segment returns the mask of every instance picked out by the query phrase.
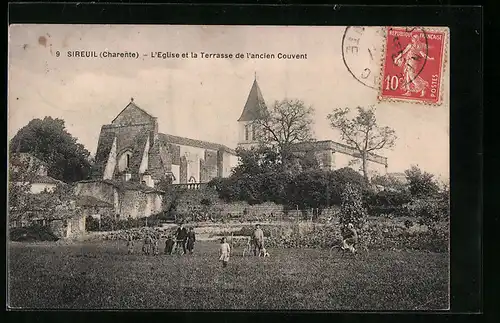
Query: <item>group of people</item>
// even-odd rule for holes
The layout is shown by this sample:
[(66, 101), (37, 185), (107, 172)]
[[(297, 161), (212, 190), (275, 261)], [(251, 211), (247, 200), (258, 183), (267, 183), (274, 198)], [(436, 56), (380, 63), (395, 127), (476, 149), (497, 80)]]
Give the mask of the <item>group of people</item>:
[[(174, 248), (178, 249), (182, 248), (182, 254), (193, 254), (194, 250), (194, 246), (196, 241), (196, 236), (192, 226), (189, 230), (184, 227), (181, 223), (174, 235), (169, 235), (165, 241), (164, 254), (171, 254), (174, 252)], [(159, 255), (160, 235), (151, 233), (146, 235), (143, 242), (142, 250), (143, 254), (148, 255)], [(128, 236), (127, 240), (128, 254), (132, 254), (134, 251), (134, 240), (132, 236)]]
[[(195, 233), (192, 227), (187, 230), (181, 223), (173, 235), (169, 235), (166, 240), (164, 254), (172, 254), (175, 248), (182, 248), (182, 254), (193, 254), (196, 237)], [(257, 224), (253, 233), (250, 239), (254, 256), (269, 256), (264, 246), (264, 234), (259, 224)], [(142, 249), (143, 253), (147, 255), (159, 255), (159, 235), (150, 234), (145, 237)], [(343, 238), (342, 249), (347, 249), (354, 253), (356, 245), (358, 241), (358, 234), (351, 222), (347, 227), (347, 235)], [(230, 259), (231, 247), (224, 236), (220, 241), (219, 256), (219, 261), (221, 261), (223, 267), (227, 267)], [(128, 252), (129, 254), (133, 253), (134, 241), (130, 235), (127, 240)]]
[[(253, 233), (250, 239), (250, 243), (253, 250), (254, 256), (269, 256), (269, 254), (266, 250), (264, 246), (264, 234), (259, 224), (257, 224)], [(220, 242), (219, 255), (219, 259), (222, 263), (222, 267), (227, 267), (230, 257), (231, 252), (231, 248), (225, 237), (223, 237)]]

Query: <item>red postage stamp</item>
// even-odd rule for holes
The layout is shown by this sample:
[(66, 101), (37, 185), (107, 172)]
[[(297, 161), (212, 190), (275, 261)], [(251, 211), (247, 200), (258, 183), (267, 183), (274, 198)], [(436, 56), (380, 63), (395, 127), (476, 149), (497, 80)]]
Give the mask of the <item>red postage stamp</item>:
[(445, 61), (447, 34), (443, 29), (438, 31), (419, 27), (388, 27), (386, 36), (385, 53), (380, 84), (379, 100), (417, 101), (430, 104), (439, 104), (442, 98), (443, 68)]

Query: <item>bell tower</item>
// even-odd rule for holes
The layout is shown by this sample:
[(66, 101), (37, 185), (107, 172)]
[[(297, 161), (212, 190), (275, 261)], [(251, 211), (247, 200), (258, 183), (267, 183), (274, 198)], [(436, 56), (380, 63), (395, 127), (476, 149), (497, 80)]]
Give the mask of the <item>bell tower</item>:
[(256, 73), (255, 72), (254, 80), (240, 118), (238, 120), (239, 138), (238, 143), (238, 147), (246, 148), (250, 148), (258, 144), (257, 135), (259, 132), (257, 121), (263, 117), (263, 113), (267, 108), (261, 91), (257, 81)]

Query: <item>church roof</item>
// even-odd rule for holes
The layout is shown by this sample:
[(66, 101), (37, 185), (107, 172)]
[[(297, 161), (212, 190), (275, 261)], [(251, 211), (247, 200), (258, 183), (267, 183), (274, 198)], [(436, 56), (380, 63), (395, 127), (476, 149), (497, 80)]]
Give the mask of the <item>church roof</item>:
[(264, 99), (256, 79), (255, 79), (252, 86), (242, 113), (238, 121), (252, 121), (260, 118), (262, 115), (263, 108), (265, 109), (266, 107)]
[(113, 124), (122, 114), (122, 113), (128, 109), (134, 109), (139, 111), (144, 115), (145, 115), (150, 118), (155, 118), (152, 115), (143, 109), (136, 105), (133, 98), (131, 98), (130, 102), (124, 107), (112, 121), (111, 123)]
[(219, 150), (223, 150), (227, 152), (235, 155), (236, 153), (234, 150), (224, 145), (210, 142), (193, 139), (177, 136), (166, 134), (159, 134), (161, 140), (168, 144), (175, 144), (179, 145), (195, 147), (200, 148), (214, 150), (218, 151)]

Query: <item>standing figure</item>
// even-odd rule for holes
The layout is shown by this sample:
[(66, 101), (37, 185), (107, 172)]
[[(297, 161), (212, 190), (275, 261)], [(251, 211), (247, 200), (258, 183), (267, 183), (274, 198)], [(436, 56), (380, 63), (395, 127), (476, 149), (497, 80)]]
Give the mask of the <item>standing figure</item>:
[(172, 236), (170, 235), (169, 235), (166, 240), (165, 243), (165, 248), (164, 250), (165, 254), (171, 255), (172, 254), (175, 243), (175, 242)]
[(419, 75), (423, 67), (422, 63), (426, 60), (432, 60), (435, 58), (427, 56), (426, 51), (426, 45), (420, 41), (420, 34), (415, 33), (411, 37), (411, 42), (394, 58), (394, 62), (397, 66), (402, 67), (403, 78), (403, 82), (401, 82), (401, 88), (406, 91), (403, 95), (409, 96), (412, 93), (416, 93), (420, 92), (422, 98), (425, 94), (425, 90), (430, 84)]
[(226, 238), (224, 236), (221, 240), (221, 243), (219, 251), (220, 256), (219, 259), (222, 263), (223, 268), (227, 267), (230, 258), (230, 254), (231, 250), (230, 245), (226, 242)]
[(191, 226), (187, 235), (187, 249), (191, 255), (192, 253), (193, 255), (194, 246), (196, 239), (194, 230)]
[(159, 255), (159, 237), (155, 236), (153, 238), (153, 246), (152, 244), (153, 248), (152, 248), (153, 250), (153, 255), (155, 256)]
[(145, 238), (142, 250), (145, 255), (149, 255), (151, 253), (152, 241), (150, 234), (147, 234)]
[(260, 254), (262, 249), (264, 248), (264, 235), (262, 229), (260, 228), (260, 224), (257, 224), (254, 232), (253, 235), (254, 251), (254, 256), (256, 256)]
[(134, 250), (134, 242), (132, 234), (131, 236), (130, 234), (127, 238), (127, 251), (128, 249), (127, 253), (129, 254), (133, 254)]
[(186, 228), (184, 228), (182, 222), (179, 226), (179, 227), (176, 232), (176, 249), (180, 247), (182, 247), (183, 251), (183, 254), (186, 254), (186, 248), (187, 232)]

